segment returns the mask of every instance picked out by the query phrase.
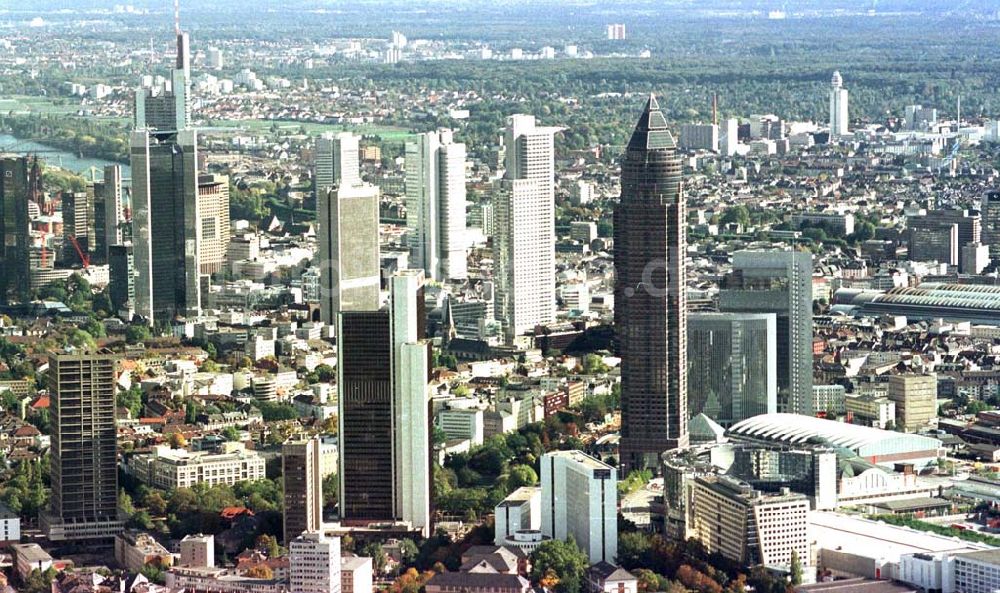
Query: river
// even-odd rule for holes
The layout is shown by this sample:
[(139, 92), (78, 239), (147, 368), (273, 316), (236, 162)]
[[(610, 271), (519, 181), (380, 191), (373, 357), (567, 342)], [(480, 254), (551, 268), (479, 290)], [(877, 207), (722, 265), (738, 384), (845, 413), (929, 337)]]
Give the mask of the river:
[[(103, 178), (103, 166), (117, 163), (97, 158), (81, 158), (76, 154), (51, 147), (44, 144), (32, 141), (23, 141), (8, 134), (0, 134), (0, 153), (5, 151), (26, 155), (38, 154), (40, 158), (49, 164), (82, 174), (89, 179), (90, 167), (96, 167), (96, 175), (98, 179)], [(131, 174), (129, 166), (122, 164), (122, 178), (129, 178)]]

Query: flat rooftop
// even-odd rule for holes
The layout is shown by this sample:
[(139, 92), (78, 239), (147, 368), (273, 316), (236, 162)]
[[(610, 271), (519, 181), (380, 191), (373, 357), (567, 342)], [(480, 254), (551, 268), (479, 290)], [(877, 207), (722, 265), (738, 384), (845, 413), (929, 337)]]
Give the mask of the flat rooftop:
[(796, 593), (912, 593), (918, 590), (913, 587), (900, 583), (882, 580), (877, 581), (863, 578), (839, 580), (829, 582), (824, 582), (800, 586), (795, 588)]
[(978, 551), (962, 554), (962, 557), (969, 558), (982, 562), (1000, 566), (1000, 548), (995, 548), (991, 549)]
[(943, 552), (972, 552), (989, 550), (990, 546), (903, 527), (895, 526), (872, 520), (837, 513), (813, 511), (809, 513), (809, 526), (810, 534), (815, 540), (820, 548), (845, 551), (874, 558), (882, 558), (892, 561), (898, 561), (900, 555), (914, 553), (936, 554)]

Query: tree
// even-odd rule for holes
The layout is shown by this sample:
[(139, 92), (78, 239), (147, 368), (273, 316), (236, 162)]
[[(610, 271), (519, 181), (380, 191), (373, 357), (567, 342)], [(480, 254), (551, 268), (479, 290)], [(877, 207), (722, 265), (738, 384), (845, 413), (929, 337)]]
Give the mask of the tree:
[(370, 557), (373, 561), (373, 569), (376, 574), (380, 575), (384, 574), (388, 562), (388, 558), (380, 543), (376, 542), (370, 542), (363, 547), (360, 555), (364, 557)]
[(130, 324), (126, 329), (125, 336), (127, 344), (135, 344), (149, 340), (153, 336), (148, 326), (141, 324)]
[(580, 593), (582, 589), (584, 574), (589, 563), (587, 557), (571, 538), (565, 541), (549, 540), (544, 542), (531, 554), (532, 578), (539, 583), (549, 575), (549, 570), (559, 580), (555, 590), (559, 593)]
[(182, 449), (187, 447), (187, 442), (186, 438), (182, 433), (178, 432), (174, 432), (170, 434), (169, 441), (170, 446), (175, 449)]
[(799, 586), (802, 582), (803, 572), (801, 562), (797, 550), (793, 549), (791, 553), (790, 568), (790, 572), (791, 584), (794, 586)]
[(239, 441), (241, 438), (240, 431), (236, 427), (232, 426), (226, 426), (222, 431), (222, 436), (228, 441)]
[(260, 563), (253, 566), (245, 572), (246, 577), (269, 580), (275, 578), (272, 569), (264, 563)]
[(423, 590), (424, 585), (436, 574), (432, 571), (427, 571), (420, 573), (414, 568), (410, 567), (391, 584), (389, 589), (390, 593), (418, 593)]
[(510, 468), (508, 478), (508, 487), (512, 490), (524, 486), (535, 486), (538, 482), (538, 475), (532, 467), (527, 465), (516, 465)]
[(401, 561), (403, 565), (410, 565), (415, 562), (419, 554), (419, 548), (413, 540), (408, 538), (403, 538), (399, 544), (401, 556)]
[(268, 558), (272, 559), (280, 557), (282, 554), (282, 548), (278, 543), (276, 537), (271, 535), (263, 534), (258, 537), (255, 543), (255, 548), (266, 553)]
[(583, 360), (583, 370), (585, 374), (602, 374), (607, 373), (610, 369), (597, 354), (586, 354)]
[(617, 562), (625, 569), (630, 570), (646, 566), (649, 566), (648, 557), (652, 546), (649, 536), (645, 533), (636, 531), (621, 534), (619, 538), (619, 544), (617, 554)]

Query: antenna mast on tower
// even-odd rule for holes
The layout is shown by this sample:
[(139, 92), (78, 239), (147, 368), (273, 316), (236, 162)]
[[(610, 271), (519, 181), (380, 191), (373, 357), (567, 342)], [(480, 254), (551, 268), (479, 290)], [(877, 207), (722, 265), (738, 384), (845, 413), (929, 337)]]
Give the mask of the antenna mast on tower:
[(181, 31), (180, 24), (179, 0), (174, 0), (174, 15), (175, 35), (180, 35)]

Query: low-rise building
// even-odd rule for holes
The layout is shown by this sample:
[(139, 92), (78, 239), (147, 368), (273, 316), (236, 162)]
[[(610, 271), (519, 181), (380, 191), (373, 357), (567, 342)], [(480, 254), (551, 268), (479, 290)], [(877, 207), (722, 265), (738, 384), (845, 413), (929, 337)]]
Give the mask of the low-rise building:
[(147, 565), (152, 565), (162, 568), (172, 566), (173, 557), (168, 550), (147, 533), (134, 530), (128, 530), (115, 536), (115, 559), (119, 565), (132, 572), (136, 573), (140, 571)]
[(373, 589), (373, 558), (354, 556), (341, 556), (341, 593), (372, 593)]
[(168, 446), (157, 446), (152, 453), (134, 455), (125, 463), (125, 471), (143, 483), (167, 490), (192, 486), (198, 483), (205, 483), (211, 485), (233, 485), (238, 482), (259, 480), (265, 478), (265, 459), (255, 451), (246, 450), (242, 443), (225, 443), (223, 453), (217, 454), (202, 451), (192, 452), (181, 449), (172, 449)]

